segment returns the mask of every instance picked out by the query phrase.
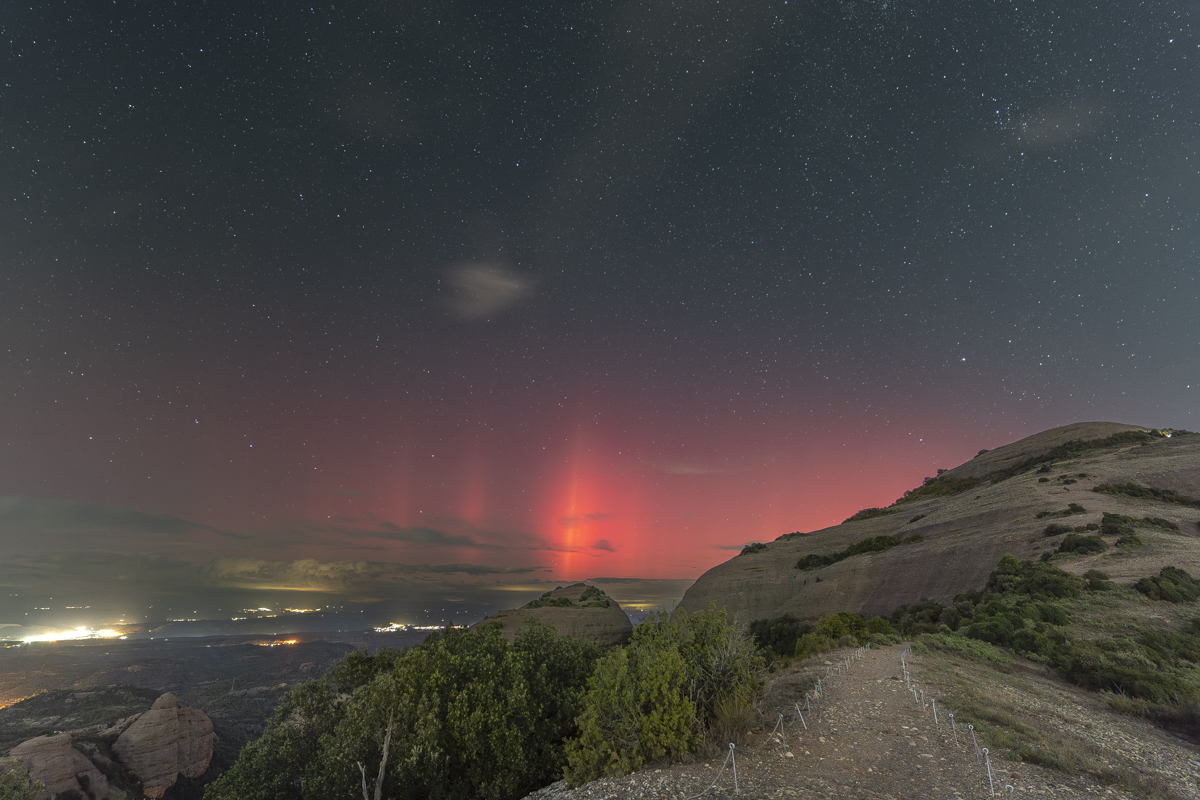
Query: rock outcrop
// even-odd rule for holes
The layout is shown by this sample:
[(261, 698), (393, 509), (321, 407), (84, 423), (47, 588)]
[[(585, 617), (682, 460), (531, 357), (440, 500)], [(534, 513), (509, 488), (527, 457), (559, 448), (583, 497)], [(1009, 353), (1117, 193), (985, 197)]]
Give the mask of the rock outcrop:
[[(1171, 565), (1200, 575), (1199, 509), (1188, 505), (1093, 491), (1097, 485), (1131, 483), (1196, 496), (1200, 485), (1200, 435), (1146, 437), (1090, 450), (1071, 451), (1049, 462), (1036, 462), (1069, 441), (1098, 440), (1145, 428), (1115, 423), (1096, 422), (1067, 425), (980, 454), (963, 465), (940, 473), (938, 491), (916, 492), (905, 501), (839, 525), (805, 534), (788, 534), (711, 568), (689, 588), (679, 606), (694, 612), (716, 603), (741, 624), (786, 613), (806, 620), (841, 611), (854, 611), (869, 617), (889, 613), (900, 605), (927, 597), (946, 604), (961, 590), (981, 587), (1004, 553), (1031, 560), (1057, 547), (1063, 537), (1045, 533), (1049, 522), (1068, 523), (1067, 530), (1101, 522), (1105, 512), (1140, 518), (1154, 517), (1170, 521), (1178, 530), (1138, 529), (1147, 546), (1128, 550), (1117, 548), (1073, 561), (1056, 559), (1055, 565), (1076, 573), (1098, 568), (1117, 580), (1136, 580)], [(864, 539), (889, 535), (904, 543), (883, 551), (855, 555), (817, 568), (799, 569), (796, 562), (808, 555), (832, 555)]]
[(149, 798), (160, 798), (176, 781), (180, 774), (190, 777), (198, 777), (207, 769), (213, 753), (213, 727), (210, 719), (200, 710), (187, 707), (179, 707), (175, 695), (168, 693), (158, 698), (149, 710), (138, 716), (115, 741), (112, 748), (123, 767), (141, 780), (143, 793)]
[(501, 611), (487, 618), (477, 625), (498, 621), (503, 627), (503, 635), (510, 641), (514, 640), (521, 627), (527, 619), (535, 619), (553, 626), (560, 636), (568, 636), (603, 647), (619, 646), (627, 642), (632, 634), (632, 625), (628, 616), (617, 603), (595, 587), (579, 583), (548, 592), (538, 599), (519, 609)]
[(86, 756), (75, 748), (70, 734), (62, 733), (37, 737), (21, 743), (11, 749), (7, 761), (20, 760), (29, 768), (34, 778), (46, 787), (37, 800), (45, 800), (56, 795), (60, 796), (72, 792), (91, 800), (108, 800), (113, 794), (106, 778)]

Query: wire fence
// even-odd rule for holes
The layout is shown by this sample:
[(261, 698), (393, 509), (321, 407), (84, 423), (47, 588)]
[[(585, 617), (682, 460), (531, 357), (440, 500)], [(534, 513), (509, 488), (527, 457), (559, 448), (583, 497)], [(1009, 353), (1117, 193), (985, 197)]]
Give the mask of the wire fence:
[[(818, 678), (814, 687), (804, 695), (803, 710), (799, 702), (793, 703), (794, 717), (789, 720), (790, 714), (780, 713), (774, 727), (757, 747), (749, 748), (730, 743), (724, 762), (711, 784), (701, 792), (686, 799), (695, 800), (714, 792), (729, 767), (734, 794), (740, 794), (741, 790), (738, 773), (737, 754), (752, 755), (772, 745), (779, 745), (788, 753), (788, 724), (792, 726), (793, 741), (798, 742), (806, 735), (819, 734), (824, 715), (822, 706), (831, 681), (851, 674), (851, 667), (869, 651), (869, 647), (859, 647), (833, 664), (827, 664), (824, 676)], [(900, 654), (900, 664), (906, 689), (917, 713), (931, 715), (935, 730), (941, 734), (942, 744), (958, 755), (973, 754), (980, 772), (979, 785), (964, 788), (966, 793), (978, 792), (981, 796), (1009, 798), (1016, 792), (1013, 785), (1000, 782), (992, 765), (988, 748), (980, 747), (973, 725), (968, 725), (969, 747), (965, 736), (961, 739), (954, 713), (943, 706), (940, 714), (936, 697), (914, 682), (908, 667), (911, 648), (906, 648)], [(810, 720), (815, 727), (810, 729)]]

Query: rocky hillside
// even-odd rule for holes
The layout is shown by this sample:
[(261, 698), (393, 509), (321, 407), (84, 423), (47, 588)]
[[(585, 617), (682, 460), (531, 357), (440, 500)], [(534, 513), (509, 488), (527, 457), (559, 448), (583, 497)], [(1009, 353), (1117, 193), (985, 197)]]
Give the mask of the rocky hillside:
[(856, 611), (867, 616), (886, 614), (903, 604), (926, 597), (946, 602), (963, 589), (980, 587), (1003, 553), (1030, 560), (1075, 544), (1066, 537), (1098, 536), (1104, 544), (1054, 556), (1056, 565), (1075, 574), (1098, 568), (1117, 580), (1137, 580), (1170, 565), (1200, 575), (1200, 502), (1191, 499), (1200, 495), (1200, 435), (1178, 434), (1115, 423), (1094, 422), (1056, 428), (980, 454), (967, 463), (941, 473), (885, 509), (866, 509), (842, 524), (810, 533), (787, 534), (772, 542), (748, 546), (742, 554), (706, 572), (686, 593), (680, 606), (692, 610), (724, 606), (741, 624), (787, 612), (805, 620), (840, 611)]
[(86, 797), (92, 800), (117, 800), (128, 797), (162, 798), (181, 776), (196, 779), (208, 769), (213, 753), (213, 724), (199, 709), (179, 706), (175, 695), (168, 693), (156, 699), (149, 710), (126, 718), (81, 729), (36, 737), (16, 745), (0, 763), (0, 769), (21, 761), (30, 769), (35, 779), (46, 787), (41, 797), (62, 796)]
[(477, 624), (500, 622), (503, 626), (503, 634), (510, 641), (514, 640), (525, 620), (534, 619), (552, 625), (561, 636), (568, 636), (603, 647), (623, 645), (632, 636), (632, 625), (628, 616), (617, 603), (596, 587), (581, 583), (560, 587), (518, 609), (500, 611)]

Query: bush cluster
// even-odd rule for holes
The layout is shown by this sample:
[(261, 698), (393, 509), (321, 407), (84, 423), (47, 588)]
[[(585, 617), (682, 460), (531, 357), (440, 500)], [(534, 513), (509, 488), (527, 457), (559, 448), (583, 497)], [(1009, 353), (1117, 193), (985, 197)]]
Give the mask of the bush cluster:
[(1139, 499), (1155, 500), (1193, 507), (1200, 507), (1200, 500), (1179, 493), (1170, 489), (1162, 489), (1130, 483), (1109, 484), (1105, 483), (1093, 487), (1093, 492), (1128, 496)]
[(760, 552), (766, 550), (766, 544), (757, 542), (753, 542), (744, 546), (739, 555), (743, 556)]
[(559, 778), (565, 759), (565, 742), (576, 733), (587, 680), (600, 653), (594, 646), (556, 635), (552, 627), (531, 620), (510, 645), (502, 636), (499, 624), (484, 625), (475, 630), (453, 629), (431, 635), (418, 647), (369, 655), (361, 651), (349, 654), (326, 678), (305, 683), (287, 696), (261, 738), (245, 747), (234, 766), (206, 789), (205, 800), (356, 800), (364, 773), (373, 779), (389, 743), (383, 795), (401, 800), (441, 797), (515, 798)]
[(989, 477), (973, 478), (961, 478), (940, 475), (925, 478), (921, 486), (905, 492), (900, 499), (895, 500), (895, 506), (923, 499), (959, 494), (974, 488), (987, 481)]
[[(972, 640), (994, 647), (1011, 649), (1052, 665), (1061, 675), (1086, 688), (1112, 692), (1154, 703), (1193, 703), (1200, 699), (1200, 682), (1197, 678), (1197, 667), (1200, 663), (1200, 618), (1194, 619), (1177, 632), (1146, 630), (1136, 636), (1081, 640), (1074, 639), (1062, 628), (1070, 622), (1069, 616), (1057, 601), (1077, 596), (1084, 587), (1091, 591), (1106, 591), (1112, 586), (1107, 575), (1094, 569), (1085, 573), (1082, 580), (1046, 563), (1020, 562), (1007, 554), (989, 577), (985, 590), (960, 593), (949, 606), (928, 599), (896, 609), (890, 620), (903, 635), (916, 636), (927, 646), (963, 652), (994, 661), (995, 652), (963, 641)], [(1200, 599), (1200, 584), (1183, 571), (1168, 567), (1157, 577), (1140, 580), (1136, 588), (1153, 598), (1181, 602)]]
[(1151, 599), (1176, 603), (1185, 602), (1193, 602), (1200, 598), (1200, 581), (1195, 580), (1186, 571), (1173, 567), (1164, 567), (1160, 572), (1159, 576), (1143, 578), (1135, 583), (1134, 588)]
[(1081, 535), (1074, 533), (1068, 533), (1060, 545), (1057, 552), (1062, 553), (1074, 553), (1083, 555), (1107, 551), (1108, 545), (1099, 535)]
[(35, 800), (45, 790), (45, 786), (34, 778), (28, 767), (22, 762), (18, 760), (6, 768), (0, 766), (0, 800)]
[(695, 751), (707, 732), (716, 730), (762, 695), (761, 660), (752, 643), (729, 623), (724, 611), (711, 610), (690, 615), (686, 610), (650, 618), (637, 627), (628, 645), (603, 657), (590, 680), (579, 724), (579, 736), (567, 745), (566, 780), (574, 786), (604, 776), (621, 775), (663, 758), (676, 758)]
[(805, 658), (846, 645), (864, 645), (870, 643), (891, 643), (897, 640), (896, 632), (887, 619), (878, 616), (869, 620), (856, 613), (841, 612), (819, 618), (816, 622), (803, 622), (789, 614), (752, 621), (749, 627), (750, 634), (757, 646), (770, 657), (786, 659), (793, 658)]
[(897, 509), (889, 508), (881, 508), (875, 507), (861, 510), (850, 517), (843, 521), (843, 524), (855, 521), (867, 520), (881, 517), (896, 513)]
[(582, 593), (580, 599), (582, 607), (589, 608), (607, 608), (611, 606), (611, 603), (601, 590), (594, 586), (588, 585)]
[[(812, 570), (824, 567), (856, 555), (874, 552), (882, 552), (902, 543), (900, 539), (890, 535), (883, 535), (864, 539), (852, 544), (840, 551), (830, 554), (809, 554), (799, 558), (795, 568), (802, 570)], [(920, 538), (909, 537), (905, 542), (921, 541)]]
[(1167, 531), (1179, 531), (1178, 525), (1168, 520), (1158, 517), (1146, 517), (1138, 518), (1104, 511), (1100, 525), (1101, 535), (1113, 535), (1118, 536), (1132, 534), (1134, 526), (1155, 528)]

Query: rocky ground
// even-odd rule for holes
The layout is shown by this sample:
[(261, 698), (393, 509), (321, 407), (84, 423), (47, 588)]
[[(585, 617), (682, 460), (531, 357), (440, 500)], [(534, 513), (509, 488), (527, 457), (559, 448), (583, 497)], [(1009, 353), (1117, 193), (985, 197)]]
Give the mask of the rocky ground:
[[(925, 657), (909, 653), (907, 662), (914, 685), (925, 690), (926, 709), (910, 694), (901, 662), (904, 645), (876, 650), (842, 651), (781, 673), (769, 684), (765, 719), (783, 718), (783, 734), (770, 732), (768, 724), (735, 750), (685, 764), (652, 768), (617, 779), (603, 779), (572, 790), (560, 782), (531, 795), (528, 800), (623, 800), (630, 797), (681, 800), (703, 796), (736, 798), (873, 798), (935, 799), (1004, 797), (1081, 798), (1161, 798), (1165, 800), (1200, 799), (1200, 749), (1174, 739), (1140, 719), (1109, 713), (1096, 713), (1085, 696), (1079, 704), (1057, 696), (1052, 703), (1027, 692), (1031, 712), (1058, 716), (1051, 724), (1070, 727), (1076, 737), (1095, 740), (1100, 757), (1129, 776), (1126, 780), (1106, 786), (1089, 774), (1072, 776), (1024, 763), (1008, 761), (1002, 754), (976, 752), (969, 729), (951, 722), (943, 705), (936, 720), (930, 702), (939, 695), (938, 686), (926, 684)], [(823, 698), (813, 700), (802, 724), (795, 707), (804, 708), (804, 692), (816, 677), (822, 678)], [(736, 759), (736, 789), (732, 761)]]

